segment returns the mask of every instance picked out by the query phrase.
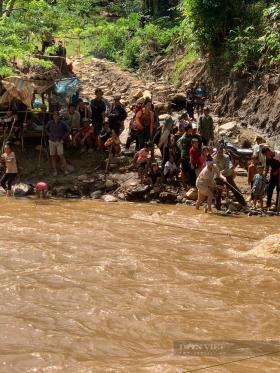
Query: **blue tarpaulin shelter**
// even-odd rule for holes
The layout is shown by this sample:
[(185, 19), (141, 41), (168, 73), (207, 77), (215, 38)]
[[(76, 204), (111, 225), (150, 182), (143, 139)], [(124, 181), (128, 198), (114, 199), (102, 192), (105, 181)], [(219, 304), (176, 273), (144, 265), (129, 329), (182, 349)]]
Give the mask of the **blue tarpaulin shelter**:
[(79, 88), (79, 79), (75, 77), (71, 78), (68, 78), (62, 79), (56, 82), (54, 88), (55, 93), (60, 96), (69, 97), (71, 97), (76, 94)]

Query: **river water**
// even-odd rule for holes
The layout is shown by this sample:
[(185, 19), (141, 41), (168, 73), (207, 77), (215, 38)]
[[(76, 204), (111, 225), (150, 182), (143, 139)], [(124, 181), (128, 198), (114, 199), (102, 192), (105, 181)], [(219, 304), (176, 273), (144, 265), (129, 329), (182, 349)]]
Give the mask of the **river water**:
[[(273, 238), (260, 242), (263, 238), (279, 232), (279, 218), (260, 218), (208, 216), (189, 207), (127, 204), (106, 204), (92, 201), (45, 201), (6, 199), (1, 200), (0, 291), (0, 318), (1, 322), (0, 345), (0, 372), (71, 372), (75, 373), (86, 372), (185, 372), (207, 366), (244, 358), (248, 356), (207, 356), (179, 355), (173, 348), (176, 341), (248, 340), (253, 341), (280, 340), (279, 305), (280, 260), (277, 252), (280, 242)], [(275, 354), (204, 370), (212, 372), (280, 372), (280, 354)], [(276, 250), (269, 250), (271, 244), (276, 242)]]

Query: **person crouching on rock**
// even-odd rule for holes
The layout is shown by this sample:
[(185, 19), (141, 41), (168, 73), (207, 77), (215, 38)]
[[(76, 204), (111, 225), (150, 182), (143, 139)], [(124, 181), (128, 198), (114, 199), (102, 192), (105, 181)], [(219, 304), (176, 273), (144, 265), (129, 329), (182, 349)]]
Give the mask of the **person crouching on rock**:
[(178, 169), (174, 159), (173, 155), (169, 155), (169, 160), (165, 163), (163, 173), (164, 177), (164, 181), (169, 182), (176, 178), (178, 175)]
[(112, 130), (110, 129), (108, 121), (105, 121), (105, 122), (101, 131), (98, 137), (98, 148), (99, 150), (104, 152), (106, 151), (105, 144), (108, 139), (110, 139), (112, 132)]
[(88, 118), (84, 118), (82, 124), (83, 122), (83, 125), (75, 136), (74, 139), (74, 145), (78, 147), (80, 146), (82, 147), (81, 152), (82, 154), (86, 151), (90, 152), (89, 153), (93, 152), (93, 148), (95, 147), (96, 141), (95, 131), (93, 127), (90, 124), (90, 119)]
[(16, 158), (15, 154), (11, 149), (10, 144), (7, 143), (4, 147), (4, 152), (1, 157), (1, 161), (4, 163), (6, 170), (1, 180), (1, 185), (6, 192), (7, 196), (11, 196), (11, 190), (12, 184), (16, 177), (18, 172)]
[(49, 138), (49, 147), (52, 164), (53, 170), (53, 176), (57, 176), (57, 172), (56, 157), (59, 157), (63, 167), (64, 175), (68, 174), (67, 168), (67, 164), (64, 155), (64, 146), (63, 146), (65, 139), (67, 139), (70, 133), (70, 130), (66, 123), (61, 120), (60, 119), (59, 111), (58, 113), (57, 111), (53, 113), (53, 120), (49, 121), (46, 126), (46, 130), (48, 134)]
[(120, 154), (121, 151), (120, 142), (119, 136), (116, 134), (114, 130), (113, 130), (111, 134), (111, 137), (106, 141), (104, 145), (106, 149), (107, 149), (112, 153), (113, 157), (114, 157), (119, 154)]
[(213, 158), (209, 155), (208, 155), (205, 168), (201, 172), (198, 177), (196, 181), (196, 186), (198, 190), (198, 198), (196, 204), (196, 209), (199, 210), (200, 206), (204, 201), (207, 196), (207, 207), (205, 208), (205, 212), (212, 213), (212, 203), (214, 192), (215, 185), (214, 181), (215, 177), (221, 178), (223, 180), (227, 180), (220, 173), (219, 169), (214, 165)]
[(158, 185), (160, 184), (162, 179), (162, 175), (157, 162), (153, 162), (151, 165), (151, 168), (147, 175), (148, 177), (148, 181), (150, 185), (155, 186), (153, 185)]
[(134, 164), (136, 164), (138, 168), (138, 176), (140, 180), (141, 184), (143, 184), (145, 180), (147, 172), (147, 162), (150, 155), (151, 148), (147, 142), (144, 147), (138, 151), (135, 155), (134, 162)]
[(36, 195), (38, 199), (43, 198), (47, 198), (48, 189), (48, 185), (44, 182), (41, 181), (37, 183), (35, 188), (36, 192)]

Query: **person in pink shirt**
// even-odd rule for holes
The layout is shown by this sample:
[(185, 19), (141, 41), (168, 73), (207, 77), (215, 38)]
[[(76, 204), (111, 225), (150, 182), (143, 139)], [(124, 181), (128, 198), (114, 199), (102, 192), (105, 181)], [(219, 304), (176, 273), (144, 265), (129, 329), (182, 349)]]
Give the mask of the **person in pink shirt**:
[(206, 165), (206, 161), (208, 154), (211, 154), (211, 152), (210, 148), (206, 147), (203, 147), (201, 153), (201, 154), (199, 158), (199, 162), (197, 172), (197, 178), (198, 176), (202, 170)]
[(194, 169), (197, 178), (198, 175), (198, 171), (200, 167), (200, 162), (201, 152), (199, 146), (199, 142), (197, 138), (193, 138), (192, 141), (192, 146), (190, 150), (190, 164), (193, 171)]
[(145, 144), (144, 148), (140, 149), (135, 155), (134, 162), (138, 167), (138, 175), (141, 181), (141, 185), (144, 182), (146, 173), (147, 173), (147, 162), (150, 155), (150, 150), (151, 150), (148, 144)]

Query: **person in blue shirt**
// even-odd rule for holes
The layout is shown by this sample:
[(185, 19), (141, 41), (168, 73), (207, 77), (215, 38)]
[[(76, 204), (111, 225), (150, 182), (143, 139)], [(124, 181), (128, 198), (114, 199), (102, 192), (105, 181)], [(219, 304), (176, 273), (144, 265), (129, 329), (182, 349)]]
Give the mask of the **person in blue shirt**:
[(57, 176), (57, 172), (56, 157), (60, 159), (64, 173), (64, 175), (68, 175), (66, 160), (64, 156), (64, 147), (63, 145), (65, 138), (66, 140), (70, 133), (70, 129), (65, 122), (63, 122), (60, 118), (59, 112), (53, 112), (53, 119), (47, 123), (46, 128), (45, 128), (49, 137), (49, 149), (52, 163), (53, 171), (53, 176)]
[(258, 201), (259, 201), (261, 206), (261, 209), (263, 209), (263, 198), (265, 194), (266, 177), (264, 173), (264, 168), (263, 166), (260, 162), (257, 166), (257, 174), (254, 176), (252, 186), (252, 192), (254, 199), (254, 205), (255, 209)]
[(208, 95), (208, 91), (206, 89), (203, 84), (201, 84), (197, 86), (195, 90), (195, 105), (197, 112), (198, 116), (200, 116), (202, 114), (205, 103), (206, 100)]

